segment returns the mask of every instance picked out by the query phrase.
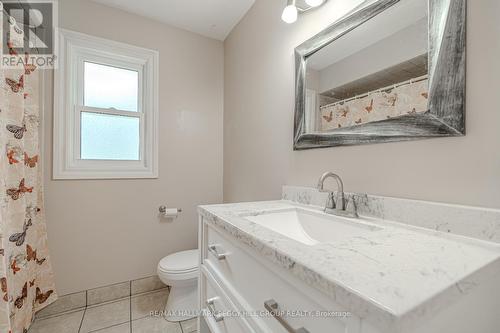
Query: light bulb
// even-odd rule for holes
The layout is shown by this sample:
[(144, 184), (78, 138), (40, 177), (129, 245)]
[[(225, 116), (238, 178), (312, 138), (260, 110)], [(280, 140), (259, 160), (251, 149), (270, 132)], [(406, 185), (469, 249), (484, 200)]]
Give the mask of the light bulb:
[(282, 20), (285, 22), (290, 24), (296, 22), (297, 20), (298, 15), (298, 11), (295, 5), (293, 3), (291, 4), (286, 6), (283, 11), (282, 16)]
[(324, 0), (305, 0), (306, 4), (307, 4), (312, 7), (317, 7), (323, 4)]

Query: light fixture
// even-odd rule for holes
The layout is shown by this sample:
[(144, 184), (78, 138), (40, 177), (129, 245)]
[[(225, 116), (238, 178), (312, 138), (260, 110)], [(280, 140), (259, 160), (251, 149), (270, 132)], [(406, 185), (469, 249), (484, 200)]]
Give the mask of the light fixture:
[(295, 0), (288, 0), (287, 5), (284, 9), (281, 17), (283, 21), (290, 24), (296, 22), (297, 20), (298, 14), (298, 10), (296, 6), (295, 5)]
[(287, 0), (287, 4), (283, 11), (282, 16), (283, 21), (289, 24), (296, 22), (298, 18), (298, 13), (303, 13), (320, 6), (324, 4), (328, 0)]
[(323, 4), (324, 0), (305, 0), (306, 4), (312, 7), (317, 7)]

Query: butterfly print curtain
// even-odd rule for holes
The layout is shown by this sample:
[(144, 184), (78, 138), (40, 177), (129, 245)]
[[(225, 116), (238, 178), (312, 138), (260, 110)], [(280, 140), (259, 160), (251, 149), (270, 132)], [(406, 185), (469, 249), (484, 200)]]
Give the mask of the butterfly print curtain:
[(40, 73), (33, 65), (18, 69), (0, 69), (0, 187), (0, 333), (23, 333), (27, 331), (37, 311), (54, 301), (56, 297), (52, 270), (48, 253), (46, 229), (44, 218), (42, 175), (40, 160), (39, 116), (40, 104)]
[(367, 96), (342, 103), (335, 103), (321, 107), (321, 131), (330, 131), (339, 128), (355, 126), (371, 122), (384, 120), (404, 115), (425, 112), (428, 110), (428, 79), (403, 85), (389, 90), (371, 93)]

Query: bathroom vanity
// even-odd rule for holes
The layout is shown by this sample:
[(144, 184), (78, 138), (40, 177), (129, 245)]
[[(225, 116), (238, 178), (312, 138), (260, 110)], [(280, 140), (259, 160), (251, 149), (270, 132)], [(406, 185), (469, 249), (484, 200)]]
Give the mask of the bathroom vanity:
[(256, 332), (289, 333), (377, 333), (400, 332), (408, 333), (461, 332), (496, 333), (500, 328), (500, 211), (364, 195), (346, 194), (358, 206), (359, 219), (326, 214), (323, 209), (329, 195), (314, 189), (285, 186), (283, 192), (283, 200), (204, 206), (199, 207), (200, 221), (199, 241), (201, 261), (199, 288), (200, 302), (206, 324), (201, 325), (201, 332), (224, 333)]

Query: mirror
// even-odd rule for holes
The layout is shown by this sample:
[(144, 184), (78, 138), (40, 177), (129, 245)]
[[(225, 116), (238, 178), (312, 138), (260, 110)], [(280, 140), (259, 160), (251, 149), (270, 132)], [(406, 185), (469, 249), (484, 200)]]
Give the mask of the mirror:
[(301, 149), (405, 140), (443, 136), (464, 135), (465, 67), (465, 0), (434, 1), (422, 0), (380, 0), (366, 2), (351, 14), (343, 18), (296, 49), (296, 79), (295, 149)]

